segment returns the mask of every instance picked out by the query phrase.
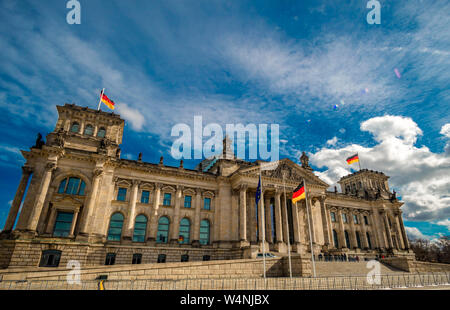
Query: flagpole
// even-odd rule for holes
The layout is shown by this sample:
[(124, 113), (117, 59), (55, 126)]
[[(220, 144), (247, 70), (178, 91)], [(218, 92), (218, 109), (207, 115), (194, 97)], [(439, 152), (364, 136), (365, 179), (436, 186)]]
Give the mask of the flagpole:
[(99, 112), (101, 105), (101, 100), (104, 93), (105, 88), (103, 88), (101, 92), (100, 99), (98, 105), (98, 109), (97, 109)]
[(287, 238), (288, 256), (289, 268), (290, 278), (292, 278), (292, 270), (291, 259), (289, 233), (289, 225), (287, 213), (287, 208), (286, 191), (284, 175), (284, 172), (283, 174), (283, 178), (284, 196), (284, 202), (285, 206), (284, 210), (286, 211), (286, 220), (287, 234)]
[(305, 195), (305, 200), (307, 213), (308, 221), (309, 234), (310, 244), (311, 254), (313, 269), (313, 277), (316, 277), (315, 263), (314, 256), (313, 246), (311, 228), (311, 220), (309, 212), (309, 207), (307, 191), (305, 179), (303, 178), (304, 189)]
[(263, 262), (263, 267), (264, 273), (263, 271), (264, 277), (265, 280), (266, 278), (266, 270), (265, 251), (265, 220), (264, 215), (265, 217), (263, 199), (264, 198), (262, 192), (263, 194), (262, 186), (263, 188), (262, 179), (262, 170), (260, 167), (260, 197), (261, 211), (261, 215), (262, 237), (262, 242)]

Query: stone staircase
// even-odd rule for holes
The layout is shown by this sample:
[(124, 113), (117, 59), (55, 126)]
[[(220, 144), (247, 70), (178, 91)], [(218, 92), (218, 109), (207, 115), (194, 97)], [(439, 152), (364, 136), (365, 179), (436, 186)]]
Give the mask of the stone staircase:
[[(367, 261), (353, 262), (316, 262), (316, 274), (318, 277), (327, 276), (362, 276), (367, 275), (369, 271), (373, 269), (373, 267), (369, 269), (366, 267), (368, 262)], [(380, 263), (381, 270), (381, 274), (393, 274), (402, 273), (403, 271)]]

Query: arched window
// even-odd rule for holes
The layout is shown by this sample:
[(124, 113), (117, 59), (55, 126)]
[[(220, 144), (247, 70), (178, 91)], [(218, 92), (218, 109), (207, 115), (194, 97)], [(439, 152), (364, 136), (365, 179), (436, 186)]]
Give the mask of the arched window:
[(350, 248), (350, 243), (348, 231), (345, 231), (344, 233), (345, 235), (346, 247), (349, 248)]
[(138, 215), (136, 218), (135, 222), (133, 238), (133, 242), (145, 242), (146, 233), (147, 223), (147, 217), (144, 215)]
[(97, 137), (102, 138), (104, 138), (106, 134), (106, 129), (102, 127), (98, 130), (97, 135)]
[(74, 122), (71, 127), (70, 131), (76, 133), (78, 133), (80, 128), (79, 123), (75, 122)]
[(185, 218), (184, 218), (180, 221), (179, 238), (179, 243), (182, 244), (189, 244), (190, 242), (190, 223), (189, 219)]
[(109, 227), (107, 240), (110, 241), (119, 241), (121, 240), (121, 236), (124, 219), (123, 215), (121, 213), (117, 212), (112, 215), (111, 218)]
[(361, 243), (360, 236), (358, 231), (355, 232), (356, 236), (357, 246), (360, 250), (361, 248)]
[(367, 232), (366, 235), (368, 244), (368, 248), (371, 249), (372, 249), (372, 246), (369, 232)]
[(81, 178), (73, 177), (69, 177), (63, 180), (62, 180), (59, 186), (58, 193), (61, 194), (78, 195), (82, 196), (86, 193), (84, 193), (85, 189), (85, 182), (80, 179)]
[(158, 225), (157, 238), (156, 242), (159, 243), (167, 243), (168, 241), (169, 231), (169, 227), (170, 223), (168, 218), (164, 216), (159, 219)]
[(210, 241), (210, 224), (208, 220), (202, 220), (200, 224), (200, 239), (199, 241), (201, 245), (208, 245)]
[(93, 134), (94, 129), (92, 125), (88, 125), (85, 127), (84, 134), (85, 135), (87, 135), (92, 136)]

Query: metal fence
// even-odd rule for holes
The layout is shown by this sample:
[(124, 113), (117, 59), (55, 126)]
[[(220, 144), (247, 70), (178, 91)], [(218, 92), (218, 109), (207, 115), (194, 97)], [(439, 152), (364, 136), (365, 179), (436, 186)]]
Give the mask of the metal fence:
[[(380, 275), (379, 281), (370, 284), (366, 276), (341, 276), (306, 278), (278, 278), (210, 279), (153, 280), (148, 279), (136, 280), (107, 280), (102, 283), (105, 290), (364, 290), (419, 287), (450, 285), (450, 273), (445, 272), (420, 274), (404, 273), (385, 275)], [(0, 281), (0, 290), (97, 290), (101, 288), (100, 281), (81, 281), (81, 284), (70, 284), (66, 281), (56, 280), (34, 280), (30, 281)]]

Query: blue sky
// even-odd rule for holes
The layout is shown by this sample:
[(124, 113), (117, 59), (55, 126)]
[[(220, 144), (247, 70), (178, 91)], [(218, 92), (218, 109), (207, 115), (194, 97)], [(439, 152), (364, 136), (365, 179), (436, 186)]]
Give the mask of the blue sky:
[[(180, 1), (147, 1), (81, 0), (81, 25), (66, 24), (66, 0), (26, 1), (0, 0), (0, 127), (2, 134), (0, 140), (0, 223), (2, 227), (20, 179), (22, 160), (20, 151), (33, 145), (37, 131), (44, 135), (53, 130), (57, 115), (55, 106), (67, 102), (97, 108), (99, 90), (103, 87), (118, 106), (117, 112), (127, 121), (121, 155), (134, 160), (143, 151), (144, 161), (157, 162), (162, 154), (167, 164), (178, 165), (177, 161), (170, 158), (171, 128), (178, 123), (192, 124), (195, 115), (202, 115), (204, 123), (233, 124), (280, 124), (281, 157), (288, 157), (297, 162), (302, 151), (307, 152), (318, 175), (331, 185), (351, 171), (344, 161), (347, 156), (359, 151), (363, 167), (382, 171), (391, 177), (390, 184), (403, 199), (405, 223), (411, 236), (433, 238), (450, 232), (450, 117), (448, 113), (450, 94), (450, 22), (447, 15), (450, 10), (449, 1), (381, 1), (381, 25), (368, 25), (366, 0), (338, 1)], [(198, 161), (186, 160), (185, 167), (194, 167)], [(399, 70), (400, 78), (393, 72)]]

